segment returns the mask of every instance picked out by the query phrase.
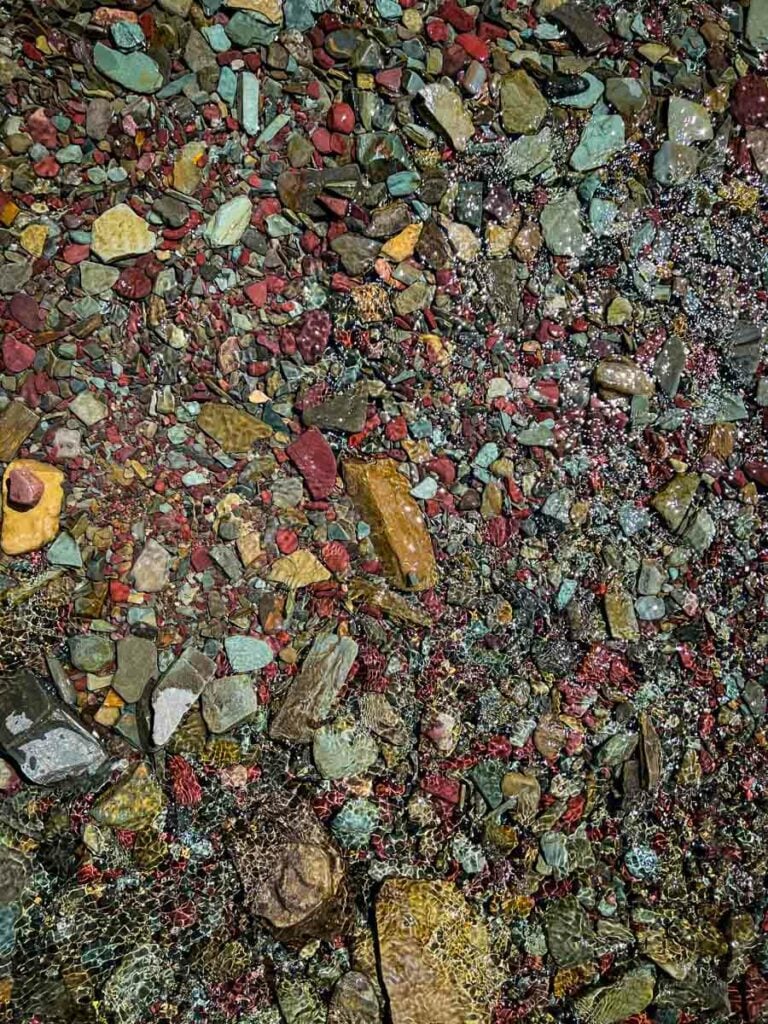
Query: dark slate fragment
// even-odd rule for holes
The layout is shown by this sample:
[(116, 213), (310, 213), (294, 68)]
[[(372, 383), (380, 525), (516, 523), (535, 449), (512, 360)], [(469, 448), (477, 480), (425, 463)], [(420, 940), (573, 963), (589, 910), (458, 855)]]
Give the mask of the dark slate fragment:
[(551, 12), (548, 16), (562, 26), (575, 37), (585, 51), (589, 53), (596, 53), (608, 46), (611, 41), (610, 35), (600, 27), (589, 11), (580, 5), (573, 3), (567, 3)]

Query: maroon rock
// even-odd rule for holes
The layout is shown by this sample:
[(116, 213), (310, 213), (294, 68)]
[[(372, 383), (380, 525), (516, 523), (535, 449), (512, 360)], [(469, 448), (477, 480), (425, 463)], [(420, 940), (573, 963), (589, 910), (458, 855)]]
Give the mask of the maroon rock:
[(140, 267), (134, 266), (123, 269), (112, 289), (123, 298), (133, 300), (145, 299), (152, 292), (152, 281)]
[(38, 504), (44, 492), (44, 484), (34, 473), (27, 469), (19, 468), (11, 471), (8, 476), (7, 485), (7, 495), (10, 505), (17, 510), (30, 510)]
[(334, 488), (337, 470), (335, 457), (329, 445), (319, 430), (312, 428), (304, 433), (286, 449), (287, 454), (304, 478), (307, 487), (312, 497), (316, 500), (326, 498)]
[(24, 293), (16, 293), (10, 301), (9, 306), (9, 311), (12, 317), (27, 330), (34, 332), (39, 331), (43, 319), (38, 302), (31, 296)]
[(8, 337), (3, 340), (2, 347), (3, 362), (7, 373), (19, 373), (31, 367), (34, 362), (36, 353), (34, 348), (14, 338)]
[(747, 129), (756, 129), (768, 127), (768, 78), (755, 74), (748, 74), (737, 81), (733, 88), (731, 95), (731, 111), (735, 120)]
[(754, 482), (764, 487), (768, 487), (768, 463), (755, 460), (744, 462), (743, 468), (745, 475)]
[(329, 314), (322, 310), (312, 310), (305, 316), (302, 326), (296, 336), (296, 344), (299, 351), (306, 364), (312, 365), (318, 361), (327, 347), (331, 331), (331, 320)]

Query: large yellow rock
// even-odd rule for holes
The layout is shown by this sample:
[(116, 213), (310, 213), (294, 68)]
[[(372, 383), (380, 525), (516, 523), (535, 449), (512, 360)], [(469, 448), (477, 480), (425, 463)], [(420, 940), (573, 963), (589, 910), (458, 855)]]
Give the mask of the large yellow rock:
[(419, 222), (409, 225), (396, 235), (382, 245), (381, 254), (396, 262), (400, 262), (411, 257), (421, 234), (423, 225)]
[[(63, 472), (53, 466), (33, 460), (21, 459), (8, 464), (3, 478), (2, 495), (3, 513), (0, 545), (4, 553), (10, 555), (23, 554), (37, 550), (54, 539), (59, 531), (59, 519), (63, 501)], [(8, 478), (10, 473), (17, 469), (23, 469), (31, 472), (43, 483), (44, 489), (38, 504), (32, 509), (21, 511), (11, 508), (7, 500)]]
[(484, 922), (451, 882), (395, 878), (384, 881), (376, 903), (376, 918), (381, 975), (388, 996), (393, 1024), (485, 1024), (490, 1021), (492, 1006), (501, 981), (501, 976), (491, 957), (489, 936)]
[(92, 223), (91, 251), (104, 262), (110, 262), (127, 256), (144, 254), (153, 250), (156, 242), (155, 236), (146, 222), (133, 211), (127, 204), (121, 203), (106, 211)]
[(389, 579), (399, 590), (420, 591), (433, 587), (437, 581), (437, 569), (430, 537), (418, 506), (410, 494), (407, 480), (397, 471), (397, 463), (390, 459), (373, 461), (347, 460), (343, 465), (343, 476), (348, 491), (363, 518), (370, 526), (373, 545)]

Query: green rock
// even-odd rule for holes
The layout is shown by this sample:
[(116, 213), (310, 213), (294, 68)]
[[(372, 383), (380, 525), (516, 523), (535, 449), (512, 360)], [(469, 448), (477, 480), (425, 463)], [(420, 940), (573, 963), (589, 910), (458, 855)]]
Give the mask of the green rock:
[(660, 184), (674, 186), (683, 184), (691, 180), (696, 174), (699, 165), (700, 155), (698, 151), (692, 147), (668, 141), (662, 144), (655, 156), (653, 167), (653, 176)]
[(113, 41), (118, 48), (126, 52), (130, 52), (142, 48), (145, 44), (146, 40), (143, 32), (140, 26), (137, 22), (125, 21), (118, 21), (111, 24), (110, 33)]
[(586, 126), (578, 145), (572, 154), (570, 162), (573, 169), (579, 171), (593, 170), (604, 165), (625, 145), (624, 120), (618, 114), (594, 114)]
[(552, 167), (552, 137), (550, 128), (545, 127), (536, 135), (524, 136), (516, 140), (507, 146), (502, 155), (502, 165), (504, 172), (512, 177), (536, 177)]
[(695, 473), (677, 475), (660, 491), (652, 498), (652, 505), (672, 530), (678, 530), (685, 520), (699, 486), (700, 476)]
[(569, 107), (576, 109), (588, 109), (594, 106), (603, 95), (605, 90), (604, 83), (589, 73), (585, 73), (582, 77), (588, 82), (588, 87), (582, 92), (572, 96), (567, 96), (559, 98), (553, 101), (558, 105)]
[(280, 30), (280, 26), (266, 23), (253, 13), (245, 10), (237, 10), (225, 26), (226, 34), (236, 47), (247, 48), (258, 46), (267, 46), (275, 40)]
[(47, 557), (50, 564), (78, 569), (83, 569), (82, 557), (78, 544), (70, 534), (63, 531), (51, 545), (47, 552)]
[(379, 814), (378, 807), (369, 801), (361, 798), (355, 798), (347, 801), (331, 823), (331, 830), (341, 845), (349, 849), (361, 849), (366, 848), (379, 821)]
[(135, 636), (129, 636), (117, 641), (117, 669), (112, 682), (113, 689), (128, 703), (134, 703), (142, 697), (148, 683), (158, 675), (158, 663), (156, 646), (152, 640)]
[(260, 670), (273, 661), (274, 655), (271, 647), (266, 641), (256, 638), (237, 635), (226, 638), (224, 642), (225, 648), (231, 667), (235, 673), (242, 673)]
[(103, 75), (122, 86), (129, 92), (148, 94), (156, 93), (163, 86), (163, 77), (156, 62), (146, 54), (137, 52), (127, 54), (110, 48), (98, 41), (94, 47), (93, 53), (94, 65)]
[(749, 5), (746, 26), (746, 37), (749, 42), (756, 50), (763, 51), (768, 50), (768, 0), (751, 0)]
[(150, 826), (164, 805), (164, 800), (161, 787), (151, 774), (147, 765), (140, 762), (130, 775), (125, 777), (103, 794), (92, 807), (91, 816), (99, 823), (116, 829), (139, 830)]
[(537, 132), (547, 113), (548, 108), (546, 100), (539, 91), (532, 78), (523, 70), (519, 69), (503, 77), (501, 85), (500, 95), (502, 123), (506, 130), (513, 133), (532, 134)]
[(474, 132), (474, 125), (458, 91), (441, 83), (433, 83), (424, 87), (419, 94), (424, 109), (429, 117), (446, 135), (455, 149), (459, 151), (465, 150)]
[(211, 681), (202, 696), (202, 715), (210, 731), (214, 733), (226, 732), (253, 716), (258, 710), (258, 701), (251, 677), (246, 674), (237, 674)]
[(238, 111), (238, 118), (243, 129), (250, 136), (258, 135), (260, 128), (259, 110), (260, 96), (260, 86), (259, 79), (252, 72), (244, 71), (239, 75), (237, 95)]
[(205, 226), (204, 235), (207, 241), (214, 247), (230, 247), (237, 244), (249, 225), (252, 212), (252, 202), (245, 196), (237, 196), (222, 204)]
[(639, 1014), (653, 1001), (655, 986), (655, 972), (652, 968), (642, 967), (628, 972), (611, 985), (597, 987), (575, 1001), (580, 1014), (592, 1024), (617, 1024), (629, 1017)]
[(318, 729), (315, 733), (313, 740), (313, 759), (322, 777), (326, 779), (336, 779), (356, 776), (365, 772), (378, 758), (378, 745), (368, 733), (344, 723), (336, 722)]
[(99, 263), (85, 261), (79, 265), (81, 287), (87, 295), (94, 296), (100, 295), (110, 291), (120, 275), (120, 271), (116, 268)]
[(99, 672), (111, 664), (114, 659), (114, 646), (111, 640), (105, 637), (88, 635), (69, 637), (68, 644), (70, 659), (75, 668), (88, 672)]
[(554, 255), (578, 257), (586, 253), (587, 243), (581, 223), (581, 208), (576, 192), (571, 190), (559, 199), (548, 203), (541, 212), (541, 224), (545, 242), (548, 248)]

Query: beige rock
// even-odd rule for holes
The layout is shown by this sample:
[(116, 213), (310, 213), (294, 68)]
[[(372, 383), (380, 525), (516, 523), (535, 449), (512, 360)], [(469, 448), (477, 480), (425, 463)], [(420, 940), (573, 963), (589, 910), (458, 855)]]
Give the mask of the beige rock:
[(201, 165), (206, 153), (206, 145), (196, 140), (185, 145), (182, 149), (174, 164), (173, 171), (173, 185), (175, 189), (188, 195), (193, 195), (201, 185), (204, 175), (204, 169)]
[(202, 409), (197, 419), (198, 426), (218, 443), (225, 452), (246, 452), (257, 441), (266, 439), (272, 435), (272, 428), (262, 421), (226, 403), (207, 403)]
[(22, 444), (36, 427), (39, 421), (37, 415), (29, 409), (22, 401), (12, 401), (0, 415), (0, 462), (6, 462), (12, 460)]
[(226, 6), (250, 11), (259, 15), (265, 20), (273, 24), (281, 24), (283, 20), (283, 7), (282, 0), (226, 0)]
[[(55, 538), (59, 531), (59, 519), (63, 501), (63, 472), (55, 467), (33, 460), (22, 459), (12, 462), (7, 466), (3, 479), (3, 510), (1, 544), (3, 552), (9, 555), (22, 554), (38, 550)], [(33, 509), (22, 511), (10, 508), (7, 498), (8, 475), (15, 469), (24, 469), (34, 474), (44, 485), (43, 495)]]
[(22, 231), (19, 238), (20, 245), (31, 255), (35, 257), (41, 257), (43, 253), (48, 235), (48, 229), (46, 225), (40, 224), (31, 224)]
[(110, 262), (127, 256), (144, 254), (153, 250), (157, 239), (146, 222), (134, 212), (130, 206), (122, 202), (99, 216), (93, 223), (91, 247), (93, 253), (105, 262)]
[(305, 549), (300, 549), (274, 562), (270, 570), (269, 577), (270, 581), (284, 584), (295, 590), (330, 579), (330, 573), (312, 553)]

